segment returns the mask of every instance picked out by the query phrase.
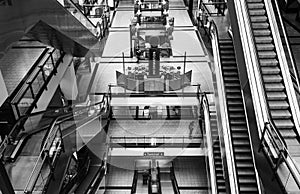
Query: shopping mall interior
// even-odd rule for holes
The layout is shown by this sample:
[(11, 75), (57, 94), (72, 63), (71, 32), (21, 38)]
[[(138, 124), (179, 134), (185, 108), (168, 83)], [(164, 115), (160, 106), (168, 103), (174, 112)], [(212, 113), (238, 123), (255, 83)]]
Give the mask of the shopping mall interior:
[(300, 53), (300, 0), (76, 0), (0, 0), (0, 194), (181, 194), (300, 194), (300, 132)]

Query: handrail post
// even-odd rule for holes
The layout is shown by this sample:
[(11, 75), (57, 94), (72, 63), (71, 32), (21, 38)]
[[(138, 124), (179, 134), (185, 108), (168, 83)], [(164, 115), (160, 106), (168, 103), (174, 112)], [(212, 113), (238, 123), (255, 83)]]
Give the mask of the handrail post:
[(270, 122), (265, 122), (265, 124), (262, 135), (260, 140), (258, 152), (260, 152), (263, 146), (264, 145), (262, 145), (264, 140), (264, 136), (266, 132), (267, 128), (267, 126), (269, 123)]

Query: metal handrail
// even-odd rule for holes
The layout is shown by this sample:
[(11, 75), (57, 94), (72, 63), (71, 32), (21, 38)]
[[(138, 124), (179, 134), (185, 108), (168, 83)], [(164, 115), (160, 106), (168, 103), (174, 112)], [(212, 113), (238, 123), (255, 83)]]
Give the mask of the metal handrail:
[(292, 68), (293, 68), (293, 74), (294, 74), (297, 86), (298, 92), (300, 91), (300, 85), (299, 76), (297, 68), (295, 61), (294, 55), (293, 55), (290, 47), (290, 43), (288, 39), (286, 29), (282, 19), (281, 13), (279, 7), (277, 0), (273, 0), (274, 4), (275, 4), (276, 10), (275, 10), (278, 15), (280, 27), (281, 27), (286, 45)]

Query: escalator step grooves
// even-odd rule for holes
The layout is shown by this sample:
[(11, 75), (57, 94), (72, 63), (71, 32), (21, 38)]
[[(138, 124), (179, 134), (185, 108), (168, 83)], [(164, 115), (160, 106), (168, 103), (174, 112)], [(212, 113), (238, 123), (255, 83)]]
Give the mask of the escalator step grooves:
[(295, 126), (291, 113), (290, 107), (287, 96), (285, 84), (281, 73), (281, 69), (278, 60), (273, 37), (272, 34), (268, 17), (265, 6), (265, 2), (262, 0), (247, 0), (247, 3), (250, 15), (249, 16), (251, 21), (252, 29), (258, 54), (258, 58), (260, 65), (268, 102), (271, 112), (271, 116), (274, 121), (275, 125), (279, 130), (284, 139), (285, 138), (296, 137)]
[[(235, 161), (237, 177), (238, 177), (238, 184), (240, 193), (258, 193), (258, 189), (255, 172), (253, 161), (251, 148), (247, 126), (246, 119), (241, 90), (235, 57), (234, 48), (232, 40), (228, 39), (221, 39), (219, 47), (220, 49), (222, 72), (224, 81), (226, 96), (228, 112), (228, 117), (230, 125), (231, 134), (233, 151)], [(273, 70), (271, 66), (270, 69), (265, 69), (266, 72), (273, 72), (277, 71), (276, 66)], [(253, 15), (262, 14), (260, 11), (258, 12), (253, 12)], [(255, 8), (264, 7), (261, 5), (255, 6)], [(268, 48), (272, 48), (271, 44)], [(263, 44), (269, 44), (268, 42)], [(265, 68), (269, 68), (268, 66)]]

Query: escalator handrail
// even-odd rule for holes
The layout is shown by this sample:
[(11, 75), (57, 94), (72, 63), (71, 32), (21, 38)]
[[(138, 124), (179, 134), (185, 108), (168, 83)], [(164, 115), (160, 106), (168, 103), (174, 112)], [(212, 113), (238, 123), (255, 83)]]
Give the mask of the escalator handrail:
[(173, 160), (172, 162), (172, 166), (170, 168), (170, 176), (174, 192), (174, 194), (180, 194), (180, 192), (177, 180), (175, 174)]
[[(267, 100), (267, 96), (266, 91), (267, 91), (265, 85), (263, 81), (262, 74), (263, 76), (262, 69), (258, 66), (257, 66), (257, 70), (258, 69), (260, 73), (259, 78), (258, 80), (260, 84), (263, 88), (263, 99), (265, 106), (266, 104), (267, 110), (267, 119), (270, 124), (274, 127), (274, 131), (275, 130), (277, 135), (280, 139), (280, 140), (285, 147), (287, 147), (287, 145), (285, 141), (275, 124), (272, 118), (269, 104)], [(256, 61), (260, 61), (258, 59), (258, 50), (257, 50), (254, 38), (253, 34), (253, 30), (251, 30), (251, 32), (250, 36), (251, 42), (255, 47), (256, 49), (254, 49)], [(245, 5), (247, 9), (246, 8), (247, 12), (248, 20), (250, 20), (249, 15), (250, 17), (250, 13), (247, 5)], [(257, 65), (259, 64), (257, 63), (255, 64)]]
[[(231, 139), (231, 135), (228, 134), (228, 140), (230, 145), (229, 147), (229, 151), (231, 163), (226, 166), (230, 166), (232, 173), (231, 173), (233, 177), (229, 177), (229, 182), (234, 182), (234, 185), (232, 185), (231, 190), (232, 193), (238, 193), (239, 190), (238, 187), (236, 168), (236, 164), (233, 153), (233, 144)], [(212, 20), (210, 23), (209, 30), (210, 39), (212, 40), (214, 39), (216, 40), (216, 44), (217, 54), (219, 56), (218, 60), (220, 61), (216, 61), (213, 63), (217, 63), (219, 64), (221, 63), (220, 58), (221, 55), (219, 47), (220, 43), (219, 40), (218, 31), (216, 23)], [(227, 116), (227, 120), (229, 119), (228, 116), (229, 114), (227, 106), (228, 106), (227, 103), (224, 103), (225, 109)], [(224, 86), (224, 80), (225, 79), (221, 78), (222, 86)], [(223, 90), (223, 91), (225, 95), (225, 90)], [(227, 122), (229, 123), (228, 120)]]
[(95, 175), (92, 180), (93, 180), (90, 185), (89, 184), (87, 191), (86, 189), (85, 194), (90, 194), (95, 193), (98, 188), (99, 183), (101, 182), (105, 174), (106, 169), (104, 161), (102, 161), (101, 166), (98, 170), (96, 174)]
[(109, 144), (106, 144), (106, 151), (103, 155), (103, 159), (101, 163), (101, 167), (95, 175), (92, 180), (91, 184), (89, 184), (88, 188), (85, 192), (85, 194), (90, 194), (95, 193), (98, 188), (98, 186), (101, 182), (103, 178), (106, 174), (107, 166), (108, 165), (107, 163), (109, 154), (109, 150), (110, 148)]
[[(290, 42), (287, 36), (287, 32), (284, 24), (282, 18), (281, 12), (279, 8), (279, 6), (277, 0), (273, 0), (274, 3), (276, 8), (275, 10), (278, 15), (279, 20), (279, 24), (282, 30), (285, 42), (286, 42), (286, 46), (288, 51), (289, 58), (291, 59), (291, 63), (297, 86), (298, 91), (300, 91), (300, 86), (299, 75), (295, 60), (294, 55), (292, 53), (290, 45)], [(278, 25), (278, 22), (277, 23)]]
[(134, 173), (133, 181), (131, 190), (131, 194), (135, 194), (136, 193), (137, 185), (138, 174), (138, 170), (135, 170)]

